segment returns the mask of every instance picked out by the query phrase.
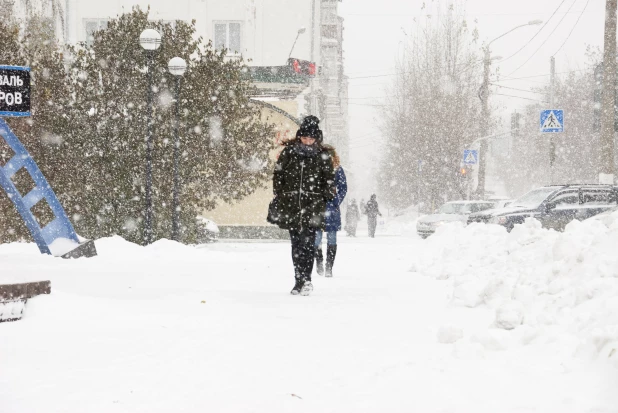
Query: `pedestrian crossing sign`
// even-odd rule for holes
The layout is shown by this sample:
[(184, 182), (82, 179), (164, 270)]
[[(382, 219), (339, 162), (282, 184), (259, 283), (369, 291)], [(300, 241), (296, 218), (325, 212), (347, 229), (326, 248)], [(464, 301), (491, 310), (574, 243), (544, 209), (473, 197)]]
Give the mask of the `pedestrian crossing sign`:
[(540, 118), (540, 131), (543, 133), (551, 133), (564, 132), (564, 117), (563, 110), (554, 109), (550, 109), (541, 111)]
[(463, 161), (464, 164), (470, 165), (474, 165), (478, 164), (478, 151), (476, 150), (464, 150)]

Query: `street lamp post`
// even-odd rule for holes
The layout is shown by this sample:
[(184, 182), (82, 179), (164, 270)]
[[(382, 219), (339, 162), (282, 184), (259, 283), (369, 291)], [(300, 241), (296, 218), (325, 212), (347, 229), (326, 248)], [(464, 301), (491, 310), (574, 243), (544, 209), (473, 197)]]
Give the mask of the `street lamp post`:
[(306, 29), (303, 27), (298, 30), (297, 35), (294, 42), (292, 47), (290, 51), (288, 59), (291, 58), (292, 53), (294, 49), (296, 43), (300, 35), (301, 34), (305, 33)]
[(171, 74), (175, 76), (176, 80), (175, 101), (175, 115), (174, 132), (175, 136), (173, 157), (174, 171), (173, 194), (173, 203), (172, 240), (179, 241), (180, 217), (179, 192), (180, 183), (179, 174), (179, 158), (180, 152), (179, 123), (179, 101), (180, 85), (181, 79), (185, 72), (187, 65), (184, 59), (177, 57), (173, 57), (168, 64), (168, 69)]
[[(487, 45), (484, 49), (484, 71), (483, 82), (479, 93), (479, 97), (482, 103), (481, 135), (486, 136), (489, 132), (489, 108), (488, 104), (489, 90), (489, 79), (491, 60), (490, 49), (490, 45), (495, 41), (520, 28), (528, 26), (541, 24), (542, 20), (534, 20), (524, 24), (520, 25), (513, 28), (492, 40)], [(480, 146), (480, 152), (477, 193), (478, 197), (483, 198), (485, 194), (485, 184), (486, 166), (488, 145), (487, 140), (482, 140)]]
[(153, 217), (152, 194), (152, 129), (153, 125), (152, 118), (153, 96), (152, 75), (153, 67), (152, 62), (154, 53), (161, 46), (161, 36), (155, 29), (146, 29), (141, 33), (139, 41), (142, 48), (146, 51), (147, 57), (147, 133), (146, 156), (145, 210), (143, 242), (145, 246), (153, 242), (153, 234), (152, 223)]

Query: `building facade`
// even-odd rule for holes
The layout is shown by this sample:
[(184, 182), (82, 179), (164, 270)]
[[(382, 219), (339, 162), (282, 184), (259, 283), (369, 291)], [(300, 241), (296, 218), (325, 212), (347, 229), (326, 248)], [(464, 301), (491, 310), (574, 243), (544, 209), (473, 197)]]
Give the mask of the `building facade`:
[(319, 78), (320, 107), (318, 112), (323, 124), (326, 140), (337, 148), (343, 163), (347, 164), (349, 157), (348, 116), (347, 104), (348, 90), (348, 83), (347, 78), (344, 74), (343, 55), (343, 18), (338, 15), (338, 3), (342, 0), (321, 0), (320, 5), (320, 56), (321, 70)]
[(302, 94), (307, 101), (294, 116), (313, 114), (321, 118), (326, 141), (335, 145), (341, 153), (344, 163), (348, 157), (347, 92), (347, 80), (343, 72), (343, 20), (338, 14), (339, 0), (123, 0), (103, 1), (81, 0), (0, 0), (4, 4), (14, 8), (18, 15), (40, 14), (52, 16), (52, 25), (59, 39), (67, 43), (91, 42), (95, 31), (106, 28), (109, 20), (136, 7), (149, 11), (150, 18), (172, 23), (177, 20), (188, 22), (195, 21), (196, 35), (213, 42), (214, 47), (228, 49), (230, 58), (241, 56), (252, 66), (275, 66), (287, 64), (288, 58), (292, 57), (316, 63), (318, 72), (307, 91)]

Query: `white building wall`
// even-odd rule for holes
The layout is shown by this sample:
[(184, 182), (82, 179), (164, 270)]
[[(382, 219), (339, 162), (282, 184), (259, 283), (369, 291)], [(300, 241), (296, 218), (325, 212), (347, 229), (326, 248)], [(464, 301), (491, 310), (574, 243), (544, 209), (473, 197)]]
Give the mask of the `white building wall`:
[[(151, 20), (184, 21), (196, 20), (196, 36), (202, 36), (205, 41), (214, 40), (214, 23), (232, 21), (241, 23), (241, 47), (243, 56), (253, 66), (266, 66), (285, 65), (299, 29), (305, 27), (307, 32), (300, 35), (291, 56), (305, 60), (310, 60), (311, 30), (311, 0), (163, 0), (115, 0), (103, 1), (81, 0), (67, 0), (65, 4), (68, 8), (67, 21), (68, 38), (70, 43), (86, 41), (86, 23), (90, 21), (111, 19), (123, 13), (131, 11), (132, 7), (138, 6), (145, 11), (149, 6)], [(319, 0), (316, 0), (315, 27), (315, 60), (319, 65)]]

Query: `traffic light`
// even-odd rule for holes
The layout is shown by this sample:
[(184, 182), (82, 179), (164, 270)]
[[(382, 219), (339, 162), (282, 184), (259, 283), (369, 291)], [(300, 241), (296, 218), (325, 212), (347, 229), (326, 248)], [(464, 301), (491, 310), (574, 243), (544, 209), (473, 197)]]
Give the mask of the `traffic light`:
[(312, 77), (316, 76), (316, 65), (314, 62), (293, 58), (288, 59), (288, 64), (292, 69), (296, 73)]

